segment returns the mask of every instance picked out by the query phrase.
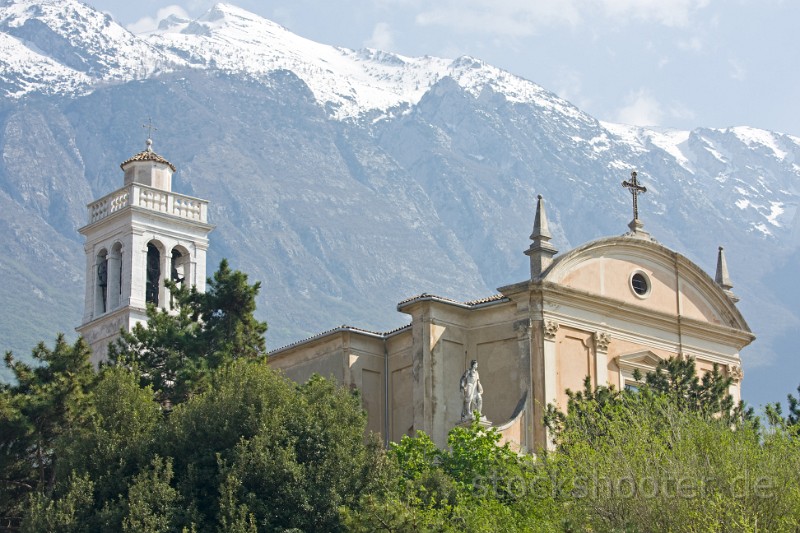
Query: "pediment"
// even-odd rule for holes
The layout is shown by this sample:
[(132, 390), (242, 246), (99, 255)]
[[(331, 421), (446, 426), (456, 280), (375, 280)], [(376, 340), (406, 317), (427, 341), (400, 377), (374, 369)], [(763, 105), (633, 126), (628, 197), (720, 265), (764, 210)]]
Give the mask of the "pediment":
[(651, 241), (628, 237), (611, 237), (593, 241), (568, 252), (557, 258), (543, 275), (542, 279), (553, 284), (596, 296), (612, 304), (623, 303), (629, 309), (655, 312), (670, 317), (677, 315), (703, 323), (737, 329), (749, 333), (749, 328), (740, 313), (724, 290), (703, 270), (687, 258)]
[(647, 372), (654, 370), (655, 368), (661, 360), (661, 358), (650, 350), (644, 350), (618, 356), (617, 362), (620, 368), (629, 370), (638, 369)]

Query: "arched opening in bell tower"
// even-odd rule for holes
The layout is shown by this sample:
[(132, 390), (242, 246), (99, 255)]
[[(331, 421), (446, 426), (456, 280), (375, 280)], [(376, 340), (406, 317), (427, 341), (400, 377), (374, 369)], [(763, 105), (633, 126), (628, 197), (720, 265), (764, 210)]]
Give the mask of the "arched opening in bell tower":
[[(170, 273), (170, 280), (174, 282), (178, 287), (182, 287), (191, 280), (190, 273), (190, 253), (183, 246), (176, 246), (171, 250)], [(172, 296), (170, 293), (170, 307), (173, 308), (174, 304)]]
[(107, 300), (109, 310), (115, 310), (120, 306), (122, 295), (122, 243), (116, 242), (112, 247), (111, 251), (107, 257), (108, 285), (107, 291), (108, 295)]
[(104, 247), (96, 256), (95, 268), (96, 272), (95, 309), (95, 316), (107, 313), (108, 307), (108, 255), (107, 251)]
[(145, 289), (145, 301), (158, 307), (159, 303), (160, 282), (161, 276), (161, 254), (159, 248), (151, 241), (147, 246), (146, 288)]

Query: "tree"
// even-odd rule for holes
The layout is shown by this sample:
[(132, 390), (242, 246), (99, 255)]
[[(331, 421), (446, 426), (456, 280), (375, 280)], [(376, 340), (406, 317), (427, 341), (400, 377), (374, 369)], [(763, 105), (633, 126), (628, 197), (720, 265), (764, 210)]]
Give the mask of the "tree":
[(780, 425), (784, 427), (792, 429), (794, 431), (800, 431), (800, 386), (797, 387), (798, 398), (791, 394), (787, 394), (788, 410), (788, 414), (784, 418), (781, 404), (777, 402), (766, 405), (766, 416), (769, 422), (774, 425)]
[(253, 521), (264, 530), (300, 529), (306, 531), (342, 531), (339, 507), (355, 506), (363, 494), (369, 493), (383, 476), (380, 445), (372, 441), (364, 442), (366, 420), (358, 396), (328, 380), (317, 377), (300, 386), (260, 362), (238, 360), (220, 368), (214, 375), (211, 388), (172, 410), (160, 440), (162, 457), (172, 457), (176, 489), (180, 492), (186, 511), (181, 525), (188, 527), (194, 521), (199, 531), (213, 531), (218, 527), (234, 527), (245, 531)]
[(19, 524), (23, 504), (32, 493), (49, 494), (54, 489), (59, 461), (56, 444), (59, 437), (86, 419), (85, 398), (89, 395), (96, 376), (90, 361), (90, 348), (81, 338), (70, 346), (62, 335), (58, 335), (52, 351), (42, 342), (33, 350), (32, 357), (37, 364), (29, 365), (16, 360), (11, 352), (6, 353), (5, 364), (12, 372), (15, 383), (0, 385), (0, 489), (0, 525), (14, 527)]
[[(736, 406), (729, 391), (733, 379), (722, 375), (717, 364), (700, 379), (697, 375), (695, 359), (690, 357), (685, 359), (673, 357), (659, 362), (655, 369), (644, 377), (644, 384), (637, 390), (618, 391), (612, 386), (602, 386), (592, 387), (590, 377), (585, 378), (583, 391), (567, 391), (568, 401), (566, 414), (552, 404), (548, 405), (544, 419), (545, 424), (558, 443), (568, 438), (592, 439), (606, 435), (606, 425), (618, 415), (622, 406), (640, 397), (663, 396), (674, 406), (697, 414), (706, 419), (718, 419), (732, 426), (748, 423), (758, 423), (752, 408), (746, 408), (742, 401)], [(641, 375), (637, 371), (635, 377), (641, 381)]]
[(217, 272), (207, 282), (207, 291), (203, 293), (194, 288), (179, 287), (170, 281), (166, 281), (173, 295), (174, 310), (169, 311), (148, 306), (148, 322), (136, 325), (130, 333), (123, 332), (117, 344), (111, 346), (109, 358), (112, 363), (126, 365), (140, 372), (142, 385), (152, 386), (160, 401), (166, 406), (175, 405), (207, 387), (210, 373), (226, 363), (239, 358), (258, 359), (266, 356), (264, 334), (267, 329), (266, 323), (257, 321), (254, 316), (260, 283), (249, 285), (246, 274), (232, 270), (223, 258)]
[(715, 368), (701, 379), (697, 377), (694, 359), (663, 361), (637, 391), (617, 391), (609, 387), (592, 388), (588, 379), (582, 392), (570, 392), (567, 413), (548, 407), (548, 424), (557, 445), (557, 450), (544, 454), (544, 462), (553, 459), (562, 465), (557, 471), (560, 486), (569, 488), (569, 495), (562, 500), (568, 512), (567, 529), (603, 531), (720, 530), (751, 531), (756, 529), (774, 531), (794, 531), (800, 523), (800, 497), (794, 472), (800, 458), (800, 448), (781, 427), (765, 433), (749, 410), (734, 406), (728, 391), (731, 382)]
[(556, 491), (549, 473), (543, 464), (535, 462), (532, 457), (515, 453), (507, 445), (499, 446), (500, 435), (494, 428), (483, 428), (477, 419), (469, 427), (455, 427), (448, 435), (449, 449), (440, 450), (424, 432), (418, 432), (415, 438), (404, 436), (400, 442), (392, 445), (389, 455), (395, 482), (382, 491), (364, 496), (359, 507), (345, 511), (346, 522), (352, 531), (551, 531), (560, 524), (561, 511), (554, 498)]

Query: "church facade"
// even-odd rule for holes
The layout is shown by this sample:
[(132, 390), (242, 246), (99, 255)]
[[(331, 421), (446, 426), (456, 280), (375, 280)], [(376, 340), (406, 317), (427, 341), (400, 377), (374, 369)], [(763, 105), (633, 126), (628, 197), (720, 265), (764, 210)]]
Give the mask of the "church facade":
[(478, 301), (460, 302), (424, 293), (398, 303), (397, 310), (410, 316), (410, 325), (382, 334), (345, 326), (270, 353), (270, 364), (301, 383), (315, 372), (360, 390), (370, 429), (389, 442), (423, 429), (440, 446), (446, 446), (448, 431), (462, 421), (463, 396), (459, 380), (473, 359), (477, 361), (482, 389), (482, 413), (515, 449), (532, 452), (548, 445), (548, 437), (542, 421), (548, 402), (565, 409), (568, 389), (581, 391), (587, 375), (593, 385), (612, 385), (619, 389), (636, 385), (635, 370), (645, 374), (667, 357), (694, 357), (701, 375), (716, 365), (735, 380), (730, 391), (736, 401), (740, 400), (741, 365), (740, 350), (755, 339), (737, 307), (721, 247), (715, 280), (684, 256), (655, 242), (645, 230), (636, 213), (627, 234), (591, 241), (558, 257), (551, 243), (543, 199), (539, 196), (528, 255), (531, 267), (531, 278), (499, 288), (499, 294)]
[[(479, 404), (483, 415), (518, 451), (533, 451), (549, 445), (542, 419), (548, 403), (566, 408), (566, 389), (580, 390), (587, 375), (593, 385), (636, 386), (635, 370), (645, 373), (666, 357), (694, 357), (701, 374), (716, 365), (735, 380), (730, 391), (738, 401), (742, 376), (740, 350), (755, 339), (737, 307), (721, 247), (714, 279), (684, 256), (652, 240), (637, 217), (636, 195), (646, 190), (633, 178), (623, 184), (633, 192), (634, 216), (626, 234), (592, 241), (559, 256), (551, 242), (543, 198), (538, 198), (531, 244), (524, 253), (530, 257), (530, 278), (498, 288), (498, 294), (477, 301), (461, 302), (429, 294), (416, 295), (397, 304), (397, 310), (411, 318), (408, 325), (385, 334), (344, 326), (269, 353), (268, 364), (301, 383), (314, 374), (335, 378), (343, 385), (360, 390), (369, 428), (389, 443), (423, 429), (439, 445), (445, 447), (449, 430), (463, 422), (465, 388), (482, 392)], [(173, 165), (153, 151), (149, 138), (146, 150), (122, 163), (123, 187), (89, 205), (89, 223), (79, 230), (85, 236), (86, 270), (85, 313), (79, 331), (92, 346), (95, 362), (106, 358), (108, 342), (146, 318), (147, 303), (168, 309), (171, 302), (165, 279), (205, 288), (208, 239), (207, 201), (172, 192)]]

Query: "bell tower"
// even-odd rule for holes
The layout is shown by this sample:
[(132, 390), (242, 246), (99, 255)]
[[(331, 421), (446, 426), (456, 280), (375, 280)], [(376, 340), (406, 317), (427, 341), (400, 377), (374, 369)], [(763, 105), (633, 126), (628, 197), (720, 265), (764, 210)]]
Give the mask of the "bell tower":
[(78, 230), (85, 238), (86, 269), (85, 304), (82, 325), (75, 329), (87, 340), (93, 351), (92, 361), (96, 363), (107, 357), (109, 343), (118, 336), (120, 329), (129, 330), (138, 322), (146, 321), (147, 303), (169, 310), (171, 306), (171, 297), (164, 281), (169, 278), (179, 284), (205, 289), (208, 235), (213, 228), (207, 221), (207, 201), (172, 192), (172, 176), (176, 169), (171, 163), (153, 151), (151, 139), (147, 139), (146, 149), (120, 164), (124, 174), (123, 187), (88, 205), (88, 224)]

